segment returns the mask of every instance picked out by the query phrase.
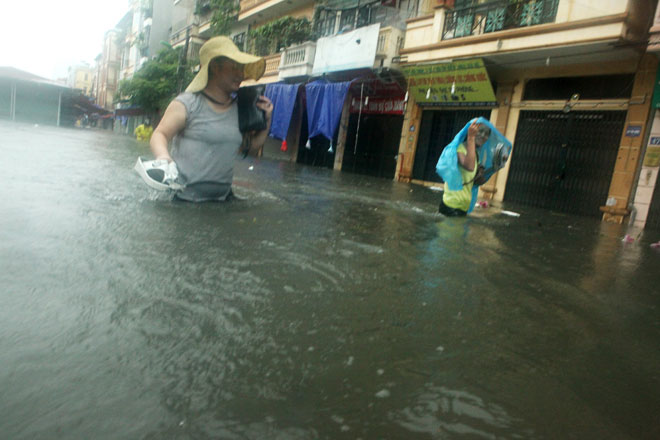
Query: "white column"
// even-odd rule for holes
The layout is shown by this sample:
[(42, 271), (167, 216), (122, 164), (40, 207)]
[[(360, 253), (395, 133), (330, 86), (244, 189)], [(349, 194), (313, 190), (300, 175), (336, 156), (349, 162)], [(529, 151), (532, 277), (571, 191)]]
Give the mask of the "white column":
[(433, 43), (442, 41), (442, 37), (444, 30), (445, 19), (446, 15), (446, 11), (445, 7), (441, 7), (436, 9), (434, 13), (433, 26), (432, 31), (434, 40), (432, 41)]
[(10, 110), (11, 120), (15, 122), (15, 118), (16, 94), (16, 83), (14, 82), (13, 81), (11, 89), (10, 106)]
[(57, 125), (59, 128), (60, 124), (61, 111), (62, 95), (62, 91), (59, 91), (58, 101), (57, 116)]

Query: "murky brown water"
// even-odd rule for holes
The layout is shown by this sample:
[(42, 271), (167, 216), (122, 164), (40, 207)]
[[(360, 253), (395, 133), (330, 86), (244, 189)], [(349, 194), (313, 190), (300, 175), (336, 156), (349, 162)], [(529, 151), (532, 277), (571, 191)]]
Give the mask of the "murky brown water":
[(247, 160), (237, 163), (236, 192), (248, 200), (225, 204), (178, 204), (144, 186), (132, 169), (136, 157), (148, 150), (131, 139), (101, 132), (40, 127), (0, 122), (0, 188), (0, 433), (7, 439), (206, 439), (452, 439), (457, 438), (660, 439), (660, 296), (659, 253), (647, 246), (660, 236), (649, 231), (634, 244), (621, 243), (622, 229), (596, 220), (556, 215), (519, 206), (506, 206), (523, 214), (519, 219), (492, 214), (470, 219), (445, 219), (435, 213), (439, 193), (417, 186), (277, 162)]

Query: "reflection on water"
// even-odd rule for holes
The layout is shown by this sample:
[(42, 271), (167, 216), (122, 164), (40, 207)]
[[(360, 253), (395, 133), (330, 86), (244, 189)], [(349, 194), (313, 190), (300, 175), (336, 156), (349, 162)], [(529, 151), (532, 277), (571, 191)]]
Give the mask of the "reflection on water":
[(533, 434), (530, 429), (524, 430), (515, 427), (521, 422), (510, 417), (503, 408), (496, 405), (486, 403), (480, 398), (467, 392), (456, 390), (450, 390), (443, 387), (427, 384), (423, 390), (415, 392), (418, 396), (414, 406), (401, 410), (399, 423), (410, 431), (416, 433), (423, 433), (436, 438), (458, 437), (463, 436), (491, 439), (506, 437), (515, 438), (532, 438)]
[(108, 133), (0, 123), (3, 169), (0, 179), (4, 192), (0, 225), (0, 388), (0, 429), (7, 438), (236, 438), (314, 439), (319, 438), (405, 439), (414, 438), (658, 438), (660, 340), (656, 268), (659, 254), (645, 245), (658, 239), (651, 233), (633, 245), (621, 244), (622, 227), (515, 206), (521, 218), (503, 217), (492, 208), (473, 218), (446, 219), (436, 213), (438, 194), (423, 187), (289, 164), (248, 159), (237, 164), (235, 186), (243, 201), (200, 205), (171, 201), (168, 195), (148, 190), (131, 169), (136, 156), (146, 154), (146, 146)]

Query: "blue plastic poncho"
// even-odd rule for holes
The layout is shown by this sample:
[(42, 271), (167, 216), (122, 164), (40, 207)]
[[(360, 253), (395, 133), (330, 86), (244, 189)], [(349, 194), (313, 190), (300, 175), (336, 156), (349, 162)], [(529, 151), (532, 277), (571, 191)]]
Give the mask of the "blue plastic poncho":
[[(475, 122), (486, 125), (491, 130), (491, 134), (485, 144), (476, 149), (479, 159), (479, 163), (485, 167), (485, 172), (486, 182), (497, 171), (503, 167), (511, 153), (512, 147), (511, 142), (502, 135), (489, 121), (482, 117), (478, 117)], [(460, 172), (457, 154), (457, 149), (460, 144), (466, 142), (469, 127), (475, 120), (475, 118), (466, 124), (449, 144), (443, 150), (436, 166), (436, 172), (445, 181), (450, 191), (457, 191), (462, 189), (464, 183)], [(470, 206), (468, 212), (472, 211), (476, 203), (478, 192), (478, 186), (474, 185), (472, 191), (472, 197)]]

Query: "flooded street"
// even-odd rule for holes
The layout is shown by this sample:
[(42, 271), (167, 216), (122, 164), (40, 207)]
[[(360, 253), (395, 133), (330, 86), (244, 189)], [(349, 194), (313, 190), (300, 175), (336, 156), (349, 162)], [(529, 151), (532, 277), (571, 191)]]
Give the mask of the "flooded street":
[(0, 121), (1, 184), (0, 239), (0, 431), (6, 439), (582, 439), (660, 439), (660, 252), (648, 247), (660, 234), (648, 231), (633, 244), (620, 241), (626, 229), (594, 219), (558, 215), (522, 206), (504, 206), (523, 215), (509, 218), (489, 208), (468, 219), (447, 219), (436, 213), (440, 194), (423, 187), (328, 170), (250, 158), (237, 162), (234, 191), (246, 200), (220, 204), (178, 203), (146, 187), (132, 169), (138, 155), (148, 155), (148, 146), (108, 132), (40, 127)]

